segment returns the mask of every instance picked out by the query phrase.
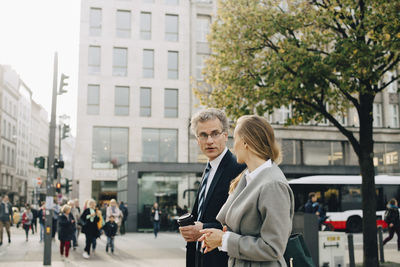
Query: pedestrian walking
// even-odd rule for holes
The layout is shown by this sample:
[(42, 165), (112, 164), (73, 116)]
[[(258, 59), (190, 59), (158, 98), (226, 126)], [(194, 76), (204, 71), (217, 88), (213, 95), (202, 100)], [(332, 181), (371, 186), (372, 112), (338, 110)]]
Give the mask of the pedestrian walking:
[(240, 174), (245, 169), (245, 165), (238, 164), (235, 157), (226, 146), (228, 139), (229, 122), (224, 112), (220, 110), (212, 108), (200, 111), (193, 116), (190, 123), (192, 132), (196, 137), (199, 148), (208, 159), (194, 205), (191, 210), (195, 221), (195, 225), (179, 227), (181, 234), (187, 243), (186, 262), (186, 267), (223, 267), (227, 266), (228, 257), (226, 253), (221, 251), (215, 250), (210, 253), (204, 254), (201, 251), (201, 245), (197, 240), (202, 234), (198, 231), (205, 228), (222, 228), (221, 224), (217, 221), (216, 216), (225, 202), (228, 196), (229, 186), (232, 180)]
[(383, 245), (384, 245), (393, 238), (395, 233), (397, 234), (397, 248), (399, 252), (400, 250), (400, 224), (399, 209), (397, 200), (393, 198), (394, 199), (391, 199), (387, 205), (387, 209), (385, 212), (384, 221), (388, 224), (389, 236), (383, 241)]
[(306, 213), (315, 214), (318, 218), (318, 229), (321, 230), (322, 228), (323, 223), (324, 225), (326, 218), (327, 220), (326, 212), (322, 205), (317, 201), (317, 194), (314, 192), (310, 192), (308, 195), (309, 198), (304, 207), (304, 212)]
[(38, 242), (42, 242), (44, 240), (45, 226), (46, 215), (45, 212), (45, 203), (43, 200), (41, 203), (41, 206), (39, 210), (38, 214), (40, 229), (40, 241)]
[(112, 214), (114, 217), (115, 221), (118, 226), (119, 229), (123, 218), (123, 214), (119, 208), (117, 203), (115, 199), (111, 199), (110, 204), (111, 205), (107, 208), (106, 215), (106, 221), (109, 221), (109, 218)]
[(29, 231), (32, 225), (33, 215), (31, 211), (30, 205), (28, 204), (27, 204), (23, 213), (22, 218), (22, 224), (23, 228), (25, 231), (26, 237), (26, 241), (28, 241), (28, 237)]
[(73, 225), (74, 232), (73, 236), (72, 241), (73, 250), (76, 250), (76, 248), (78, 245), (77, 239), (78, 223), (77, 223), (80, 217), (80, 216), (79, 212), (77, 208), (75, 208), (75, 203), (73, 200), (69, 200), (71, 201), (68, 201), (68, 205), (71, 207), (70, 216), (72, 216), (74, 222)]
[(123, 217), (122, 219), (120, 231), (121, 235), (125, 234), (126, 233), (126, 229), (125, 226), (128, 216), (128, 209), (126, 205), (122, 200), (119, 207), (123, 215)]
[(4, 195), (0, 204), (0, 246), (1, 246), (3, 242), (3, 229), (5, 226), (8, 238), (8, 243), (11, 243), (11, 240), (10, 227), (12, 224), (13, 216), (13, 212), (11, 204), (9, 203), (9, 199), (8, 195)]
[(86, 238), (85, 245), (84, 254), (83, 252), (83, 257), (87, 259), (90, 258), (90, 250), (91, 246), (96, 240), (99, 235), (99, 230), (97, 224), (99, 220), (99, 218), (96, 212), (96, 202), (92, 199), (86, 202), (88, 207), (83, 211), (83, 212), (80, 218), (82, 222), (83, 226), (82, 227), (82, 233), (84, 233)]
[(61, 213), (59, 217), (58, 218), (58, 237), (60, 241), (60, 253), (61, 257), (64, 257), (64, 250), (65, 252), (65, 258), (68, 258), (69, 254), (69, 250), (71, 245), (71, 240), (73, 240), (75, 230), (74, 227), (75, 222), (74, 218), (70, 212), (71, 212), (71, 206), (67, 205), (63, 205), (61, 209)]
[(37, 224), (38, 214), (38, 210), (31, 206), (31, 210), (33, 217), (31, 226), (32, 232), (32, 234), (35, 234), (37, 231)]
[(52, 237), (53, 241), (55, 239), (55, 235), (57, 232), (57, 228), (58, 224), (57, 221), (60, 214), (60, 207), (56, 201), (54, 204), (53, 210), (52, 227)]
[(79, 240), (79, 235), (81, 231), (81, 227), (82, 227), (80, 222), (81, 220), (80, 221), (81, 210), (79, 206), (79, 201), (78, 199), (74, 199), (74, 209), (75, 209), (79, 212), (75, 213), (78, 214), (78, 217), (76, 217), (77, 221), (77, 228), (76, 232), (77, 240)]
[(153, 223), (153, 230), (155, 238), (157, 238), (158, 233), (160, 229), (160, 225), (161, 215), (162, 214), (161, 210), (160, 210), (157, 202), (156, 201), (153, 205), (151, 212), (151, 219)]
[(227, 200), (217, 215), (217, 219), (224, 226), (224, 230), (216, 229), (204, 229), (200, 231), (204, 235), (198, 240), (203, 242), (204, 253), (206, 254), (218, 247), (229, 254), (229, 266), (241, 267), (248, 266), (287, 266), (283, 256), (292, 228), (292, 221), (294, 213), (294, 198), (293, 193), (283, 173), (277, 165), (280, 161), (280, 149), (275, 139), (274, 130), (264, 117), (253, 115), (239, 117), (234, 133), (234, 150), (238, 162), (247, 164), (247, 169), (232, 182)]
[(118, 227), (116, 223), (115, 222), (114, 217), (115, 216), (111, 215), (108, 222), (106, 222), (102, 229), (107, 237), (106, 253), (107, 251), (107, 254), (110, 247), (111, 253), (114, 253), (114, 242), (115, 236), (117, 232)]

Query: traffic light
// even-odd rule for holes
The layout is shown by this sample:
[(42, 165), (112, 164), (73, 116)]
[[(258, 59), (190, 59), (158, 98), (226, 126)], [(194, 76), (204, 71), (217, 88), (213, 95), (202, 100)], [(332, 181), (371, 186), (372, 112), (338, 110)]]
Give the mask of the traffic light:
[(57, 182), (56, 187), (56, 191), (57, 193), (61, 193), (61, 183), (59, 182)]
[(54, 161), (54, 167), (55, 169), (59, 168), (63, 169), (64, 167), (64, 161), (56, 159)]
[(70, 191), (72, 191), (72, 179), (70, 180), (71, 179), (66, 179), (66, 183), (65, 187), (67, 195)]
[(60, 95), (67, 92), (67, 90), (62, 89), (69, 84), (68, 83), (66, 80), (70, 77), (62, 73), (61, 76), (59, 90), (58, 95)]
[(70, 126), (66, 124), (63, 125), (62, 135), (62, 139), (64, 139), (68, 137), (69, 135), (70, 130)]
[(45, 158), (41, 156), (42, 157), (36, 157), (34, 160), (34, 167), (36, 167), (40, 169), (44, 169), (45, 167)]

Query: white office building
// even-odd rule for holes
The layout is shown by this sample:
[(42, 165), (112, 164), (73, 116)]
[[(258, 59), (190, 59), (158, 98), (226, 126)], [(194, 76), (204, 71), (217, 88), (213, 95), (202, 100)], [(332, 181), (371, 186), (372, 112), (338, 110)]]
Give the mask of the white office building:
[[(127, 202), (130, 213), (128, 220), (128, 230), (136, 230), (148, 227), (149, 223), (147, 214), (153, 202), (158, 201), (172, 215), (177, 208), (190, 207), (194, 198), (205, 159), (198, 150), (195, 137), (190, 132), (189, 123), (191, 115), (200, 107), (192, 92), (193, 82), (203, 82), (201, 71), (210, 52), (206, 37), (216, 10), (216, 1), (183, 0), (86, 0), (81, 3), (81, 14), (77, 126), (74, 175), (79, 182), (79, 196), (81, 204), (89, 197), (101, 202), (114, 198)], [(290, 177), (311, 174), (316, 171), (320, 173), (359, 174), (358, 163), (347, 140), (329, 123), (312, 124), (295, 127), (283, 127), (285, 120), (291, 116), (290, 107), (282, 107), (269, 117), (281, 141), (284, 153), (283, 168)], [(378, 169), (393, 173), (400, 172), (398, 156), (400, 152), (399, 109), (399, 94), (394, 91), (378, 95), (376, 106), (377, 147), (382, 150), (376, 160)], [(356, 131), (358, 123), (350, 110), (343, 120)], [(391, 152), (391, 161), (384, 159)]]

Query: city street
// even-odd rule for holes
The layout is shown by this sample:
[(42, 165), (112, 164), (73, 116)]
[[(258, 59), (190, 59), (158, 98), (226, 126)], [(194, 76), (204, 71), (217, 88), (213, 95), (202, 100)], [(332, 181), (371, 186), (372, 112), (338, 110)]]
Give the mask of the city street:
[[(59, 250), (59, 240), (53, 241), (52, 252), (52, 266), (69, 266), (73, 267), (78, 266), (99, 267), (103, 266), (140, 267), (177, 267), (185, 265), (185, 241), (176, 233), (165, 233), (161, 232), (155, 240), (153, 233), (128, 233), (122, 236), (117, 236), (115, 240), (115, 250), (114, 255), (110, 253), (106, 254), (105, 250), (106, 238), (103, 234), (100, 239), (97, 239), (97, 248), (94, 256), (87, 260), (82, 257), (85, 240), (84, 235), (79, 235), (79, 246), (76, 251), (70, 250), (69, 258), (65, 261), (61, 261)], [(19, 267), (26, 264), (30, 267), (42, 266), (43, 262), (43, 243), (39, 243), (39, 234), (29, 235), (29, 241), (25, 242), (25, 233), (21, 228), (17, 229), (12, 226), (12, 241), (9, 246), (7, 242), (7, 235), (3, 236), (3, 242), (6, 241), (0, 248), (0, 267)]]
[[(99, 267), (106, 266), (137, 267), (181, 267), (185, 266), (185, 243), (178, 233), (161, 232), (156, 240), (152, 233), (129, 233), (125, 235), (116, 237), (115, 243), (116, 249), (114, 255), (105, 253), (105, 236), (103, 235), (97, 242), (97, 248), (94, 256), (87, 260), (82, 257), (84, 242), (84, 236), (80, 234), (79, 243), (79, 248), (75, 251), (71, 250), (69, 258), (62, 262), (59, 252), (59, 240), (53, 241), (52, 252), (52, 266), (88, 266)], [(32, 267), (42, 266), (43, 262), (43, 243), (39, 243), (39, 238), (38, 234), (30, 235), (30, 240), (26, 243), (24, 233), (21, 228), (17, 229), (13, 226), (12, 231), (12, 242), (9, 246), (7, 242), (0, 247), (0, 267), (19, 267), (25, 265)], [(396, 248), (396, 240), (394, 237), (385, 247), (385, 261), (392, 262), (400, 263), (400, 253)], [(354, 234), (355, 250), (355, 258), (357, 263), (362, 263), (362, 234)], [(2, 242), (6, 241), (5, 235)], [(346, 257), (348, 263), (348, 254)], [(387, 233), (383, 235), (386, 237)]]

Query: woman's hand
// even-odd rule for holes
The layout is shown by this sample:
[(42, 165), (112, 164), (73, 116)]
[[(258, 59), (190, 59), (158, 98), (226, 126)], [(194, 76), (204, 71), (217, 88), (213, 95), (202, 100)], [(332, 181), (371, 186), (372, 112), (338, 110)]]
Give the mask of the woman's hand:
[[(222, 246), (222, 237), (224, 233), (224, 231), (218, 229), (210, 228), (208, 229), (204, 229), (199, 232), (203, 234), (198, 240), (199, 242), (203, 242), (202, 244), (202, 248), (205, 248), (204, 253), (205, 253), (209, 252), (220, 246)], [(223, 229), (226, 231), (226, 228)]]

